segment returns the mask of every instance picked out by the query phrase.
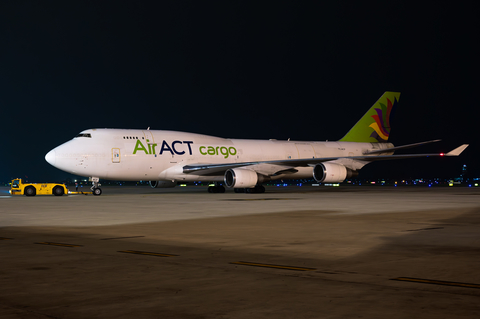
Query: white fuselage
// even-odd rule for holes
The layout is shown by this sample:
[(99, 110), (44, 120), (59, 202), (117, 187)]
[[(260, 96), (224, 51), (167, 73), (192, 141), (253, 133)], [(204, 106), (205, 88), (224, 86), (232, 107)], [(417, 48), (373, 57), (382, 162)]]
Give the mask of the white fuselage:
[[(363, 156), (367, 151), (394, 147), (391, 143), (322, 142), (228, 139), (198, 134), (173, 131), (117, 129), (91, 129), (82, 132), (79, 136), (55, 148), (47, 154), (46, 159), (52, 165), (67, 172), (82, 176), (94, 176), (102, 179), (132, 181), (145, 180), (196, 181), (223, 181), (223, 175), (204, 176), (193, 173), (185, 174), (183, 170), (184, 165), (199, 164), (219, 164), (309, 158)], [(296, 167), (296, 172), (271, 177), (271, 179), (280, 179), (312, 178), (312, 166)], [(368, 163), (343, 159), (342, 164), (355, 170)]]

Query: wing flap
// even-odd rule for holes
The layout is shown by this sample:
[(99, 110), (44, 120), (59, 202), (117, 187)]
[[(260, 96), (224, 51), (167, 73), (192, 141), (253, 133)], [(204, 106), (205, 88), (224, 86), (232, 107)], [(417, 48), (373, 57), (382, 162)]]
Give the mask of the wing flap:
[(377, 150), (368, 151), (363, 154), (365, 155), (378, 154), (395, 151), (402, 149), (406, 149), (415, 147), (427, 144), (442, 141), (439, 139), (435, 140), (434, 140), (423, 142), (422, 142), (411, 144), (400, 146), (389, 148)]

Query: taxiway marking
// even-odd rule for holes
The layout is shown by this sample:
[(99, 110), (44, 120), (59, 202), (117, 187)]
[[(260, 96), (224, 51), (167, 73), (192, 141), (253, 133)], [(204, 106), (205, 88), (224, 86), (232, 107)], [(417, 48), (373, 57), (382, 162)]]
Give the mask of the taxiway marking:
[(470, 288), (475, 288), (480, 289), (480, 284), (466, 283), (457, 282), (443, 281), (438, 280), (422, 279), (418, 278), (402, 277), (397, 277), (399, 278), (394, 278), (390, 280), (402, 281), (411, 282), (441, 285), (452, 286)]
[(49, 245), (65, 247), (72, 247), (70, 248), (77, 247), (83, 247), (83, 245), (67, 244), (63, 243), (47, 242), (36, 242), (35, 244)]
[(172, 257), (177, 256), (179, 255), (168, 254), (152, 252), (139, 251), (131, 250), (127, 250), (123, 251), (117, 251), (121, 253), (126, 253), (135, 254), (152, 256), (161, 257)]
[(249, 262), (239, 261), (237, 262), (230, 262), (230, 264), (242, 265), (260, 267), (272, 268), (283, 269), (299, 271), (310, 271), (317, 270), (314, 268), (297, 267), (293, 266), (279, 265), (269, 264), (257, 263)]

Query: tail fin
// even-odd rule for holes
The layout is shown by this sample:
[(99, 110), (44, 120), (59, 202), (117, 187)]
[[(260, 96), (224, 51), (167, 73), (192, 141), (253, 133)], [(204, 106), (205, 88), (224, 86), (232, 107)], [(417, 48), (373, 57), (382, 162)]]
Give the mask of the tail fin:
[(339, 141), (350, 142), (371, 142), (378, 143), (387, 142), (391, 131), (390, 123), (399, 100), (400, 94), (399, 92), (385, 92), (367, 112), (344, 137)]

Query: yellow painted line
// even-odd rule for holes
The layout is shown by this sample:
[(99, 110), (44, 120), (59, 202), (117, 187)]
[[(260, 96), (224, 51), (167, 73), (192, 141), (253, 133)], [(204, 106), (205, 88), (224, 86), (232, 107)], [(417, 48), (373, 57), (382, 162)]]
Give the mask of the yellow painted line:
[(138, 251), (130, 250), (127, 250), (123, 251), (117, 251), (121, 253), (126, 253), (135, 254), (152, 256), (163, 257), (172, 257), (177, 256), (179, 255), (167, 254), (152, 252)]
[(0, 237), (0, 240), (13, 240), (13, 238)]
[(67, 244), (63, 243), (47, 242), (38, 242), (34, 244), (36, 244), (49, 245), (65, 247), (84, 247), (81, 245)]
[(256, 263), (250, 262), (239, 261), (237, 262), (231, 262), (230, 264), (244, 265), (248, 266), (263, 267), (270, 268), (283, 269), (299, 271), (310, 271), (317, 270), (314, 268), (297, 267), (293, 266), (278, 265), (270, 264)]
[(480, 284), (465, 283), (435, 280), (423, 279), (418, 278), (402, 277), (397, 277), (399, 278), (394, 278), (390, 280), (403, 281), (420, 283), (431, 284), (442, 285), (460, 287), (471, 288), (475, 288), (480, 289)]

